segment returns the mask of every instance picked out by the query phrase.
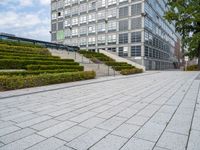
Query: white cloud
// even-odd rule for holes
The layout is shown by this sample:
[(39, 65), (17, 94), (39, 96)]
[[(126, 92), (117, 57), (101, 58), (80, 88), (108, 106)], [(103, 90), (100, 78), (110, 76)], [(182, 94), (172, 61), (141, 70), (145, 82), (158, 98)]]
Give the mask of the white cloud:
[(20, 0), (19, 3), (20, 3), (19, 6), (24, 7), (28, 7), (33, 5), (33, 1), (31, 0)]
[(12, 12), (12, 11), (10, 12), (4, 12), (0, 13), (0, 23), (1, 29), (14, 28), (22, 28), (26, 27), (33, 26), (40, 24), (42, 21), (37, 15), (21, 13)]
[(40, 4), (45, 5), (50, 5), (50, 0), (39, 0)]

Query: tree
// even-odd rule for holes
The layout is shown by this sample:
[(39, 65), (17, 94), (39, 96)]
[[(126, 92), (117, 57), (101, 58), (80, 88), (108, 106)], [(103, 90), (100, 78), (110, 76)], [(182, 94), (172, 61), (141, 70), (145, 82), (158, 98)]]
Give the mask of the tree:
[[(175, 28), (178, 33), (182, 36), (182, 52), (184, 55), (188, 55), (191, 58), (197, 57), (198, 59), (198, 68), (200, 71), (200, 0), (168, 0), (167, 7), (168, 5), (169, 9), (165, 14), (165, 18), (171, 23), (175, 23)], [(188, 53), (185, 53), (184, 49), (186, 48), (188, 49)]]

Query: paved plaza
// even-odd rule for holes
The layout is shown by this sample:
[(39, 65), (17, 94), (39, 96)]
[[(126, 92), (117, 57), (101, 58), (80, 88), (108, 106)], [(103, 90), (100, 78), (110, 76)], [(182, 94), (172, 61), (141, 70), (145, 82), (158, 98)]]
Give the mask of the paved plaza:
[(164, 72), (152, 72), (124, 77), (108, 77), (92, 80), (63, 84), (27, 89), (4, 92), (0, 93), (0, 150), (85, 150), (89, 149), (94, 150), (183, 150), (200, 150), (200, 96), (199, 92), (200, 80), (199, 72), (191, 72), (168, 71)]

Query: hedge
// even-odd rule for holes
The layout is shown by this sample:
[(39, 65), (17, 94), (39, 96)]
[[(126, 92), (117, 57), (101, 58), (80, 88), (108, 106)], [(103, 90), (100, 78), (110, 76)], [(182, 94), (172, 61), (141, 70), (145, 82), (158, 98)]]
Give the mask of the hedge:
[(47, 49), (43, 48), (42, 49), (40, 48), (29, 48), (25, 47), (11, 46), (4, 45), (0, 44), (0, 51), (3, 52), (9, 52), (13, 53), (11, 52), (20, 53), (24, 53), (33, 54), (37, 54), (50, 55), (50, 53)]
[(25, 60), (41, 60), (50, 61), (54, 61), (59, 62), (57, 61), (62, 62), (74, 62), (74, 60), (72, 59), (67, 59), (53, 58), (50, 57), (49, 59), (47, 56), (47, 58), (43, 56), (44, 57), (29, 57), (15, 56), (4, 56), (0, 55), (0, 59), (10, 59)]
[(136, 74), (137, 73), (141, 73), (144, 71), (142, 69), (134, 68), (132, 69), (124, 69), (120, 71), (120, 74), (125, 75)]
[(132, 66), (112, 66), (112, 67), (114, 70), (119, 71), (126, 69), (132, 69), (136, 67)]
[(0, 72), (0, 76), (5, 75), (12, 76), (23, 75), (21, 76), (30, 75), (34, 75), (48, 73), (60, 73), (73, 72), (77, 72), (80, 70), (76, 69), (59, 69), (57, 70), (38, 70), (34, 71), (36, 70), (32, 71), (20, 71), (6, 72)]
[(91, 79), (95, 78), (96, 75), (94, 71), (89, 71), (85, 72), (67, 73), (48, 74), (33, 75), (25, 76), (11, 76), (13, 77), (7, 76), (0, 76), (0, 90), (11, 90), (25, 88), (40, 86), (48, 85), (53, 84), (63, 83), (77, 81), (82, 80)]
[(75, 62), (62, 62), (50, 61), (34, 60), (22, 60), (6, 59), (0, 59), (0, 69), (26, 69), (26, 66), (29, 65), (51, 65), (49, 64), (54, 65), (79, 65), (79, 63)]
[(40, 54), (32, 54), (22, 53), (18, 53), (12, 52), (14, 53), (5, 52), (1, 52), (0, 50), (0, 55), (5, 56), (18, 56), (31, 57), (40, 57), (45, 58), (43, 57), (48, 58), (61, 58), (58, 56), (44, 55)]
[(110, 62), (105, 62), (106, 65), (111, 66), (133, 66), (125, 62), (114, 62), (110, 61), (112, 62), (108, 61)]
[(39, 45), (26, 42), (20, 42), (8, 40), (0, 40), (0, 44), (4, 44), (12, 46), (19, 46), (28, 47), (39, 48), (43, 48), (43, 46)]
[(192, 66), (187, 66), (186, 70), (189, 71), (199, 71), (198, 66), (199, 65), (190, 65)]
[(65, 69), (76, 69), (80, 71), (83, 71), (84, 69), (84, 67), (83, 66), (73, 65), (29, 65), (25, 68), (27, 68), (27, 70), (50, 70)]

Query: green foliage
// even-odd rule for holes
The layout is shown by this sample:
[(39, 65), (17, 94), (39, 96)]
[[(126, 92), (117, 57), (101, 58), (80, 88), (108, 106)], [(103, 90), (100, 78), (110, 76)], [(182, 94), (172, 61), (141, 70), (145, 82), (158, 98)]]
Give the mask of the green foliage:
[[(132, 74), (134, 74), (130, 72), (135, 72), (133, 71), (137, 70), (135, 67), (125, 62), (117, 62), (111, 58), (107, 56), (104, 54), (95, 52), (85, 51), (81, 50), (83, 51), (79, 51), (79, 53), (83, 54), (84, 56), (88, 58), (95, 63), (103, 63), (107, 65), (112, 67), (114, 70), (119, 71), (120, 71), (120, 73), (124, 75)], [(133, 70), (134, 69), (136, 70)], [(123, 70), (125, 71), (122, 71)]]
[(85, 70), (84, 69), (84, 67), (83, 66), (73, 65), (29, 65), (25, 68), (27, 68), (27, 70), (50, 70), (65, 69), (75, 69), (81, 71)]
[(36, 44), (34, 44), (26, 42), (20, 42), (8, 40), (0, 40), (0, 44), (4, 44), (12, 46), (21, 46), (26, 47), (39, 48), (43, 48), (43, 46)]
[[(191, 57), (190, 58), (196, 57), (200, 57), (200, 0), (168, 0), (169, 11), (167, 13), (166, 11), (165, 17), (170, 23), (175, 22), (175, 27), (177, 32), (179, 32), (182, 36), (182, 43), (185, 48), (188, 48), (188, 53), (185, 54)], [(199, 61), (199, 68), (200, 66), (200, 59)]]
[(4, 75), (11, 76), (15, 76), (20, 75), (24, 76), (29, 75), (35, 75), (47, 73), (60, 73), (73, 72), (77, 72), (80, 70), (76, 69), (57, 69), (53, 70), (36, 70), (22, 71), (14, 71), (10, 72), (12, 71), (8, 72), (0, 72), (0, 76)]
[(0, 55), (3, 56), (16, 56), (29, 57), (35, 57), (48, 58), (54, 58), (61, 59), (57, 56), (47, 56), (43, 57), (45, 56), (41, 54), (31, 54), (23, 53), (19, 53), (11, 52), (13, 53), (7, 52), (1, 52), (1, 49), (0, 51)]
[(132, 66), (112, 66), (112, 67), (114, 70), (119, 71), (126, 69), (132, 69), (136, 67)]
[(43, 57), (45, 56), (39, 57), (33, 57), (29, 56), (31, 57), (23, 56), (14, 56), (10, 55), (12, 56), (0, 55), (0, 59), (12, 59), (17, 60), (15, 59), (20, 60), (39, 60), (43, 61), (41, 60), (47, 61), (62, 62), (74, 62), (74, 60), (72, 59), (62, 59), (55, 57), (56, 58), (52, 57)]
[(192, 66), (188, 66), (186, 69), (186, 71), (199, 71), (198, 66), (196, 65), (190, 65)]
[(0, 90), (11, 90), (25, 88), (40, 86), (42, 86), (52, 84), (64, 83), (69, 82), (82, 80), (91, 79), (95, 78), (95, 72), (93, 71), (87, 71), (85, 72), (66, 73), (44, 74), (37, 75), (21, 76), (0, 76)]
[(74, 65), (72, 66), (76, 65), (80, 65), (78, 63), (74, 62), (66, 62), (68, 61), (64, 62), (54, 61), (38, 60), (23, 60), (7, 59), (0, 59), (0, 69), (24, 69), (28, 68), (25, 66), (32, 65), (68, 65), (66, 66)]
[(130, 69), (125, 69), (121, 70), (120, 74), (121, 73), (123, 75), (127, 75), (139, 73), (142, 73), (144, 71), (142, 69), (134, 68)]
[(15, 53), (22, 53), (33, 54), (37, 54), (50, 55), (50, 51), (49, 53), (48, 49), (44, 48), (34, 48), (19, 46), (9, 46), (4, 44), (0, 44), (0, 52)]

